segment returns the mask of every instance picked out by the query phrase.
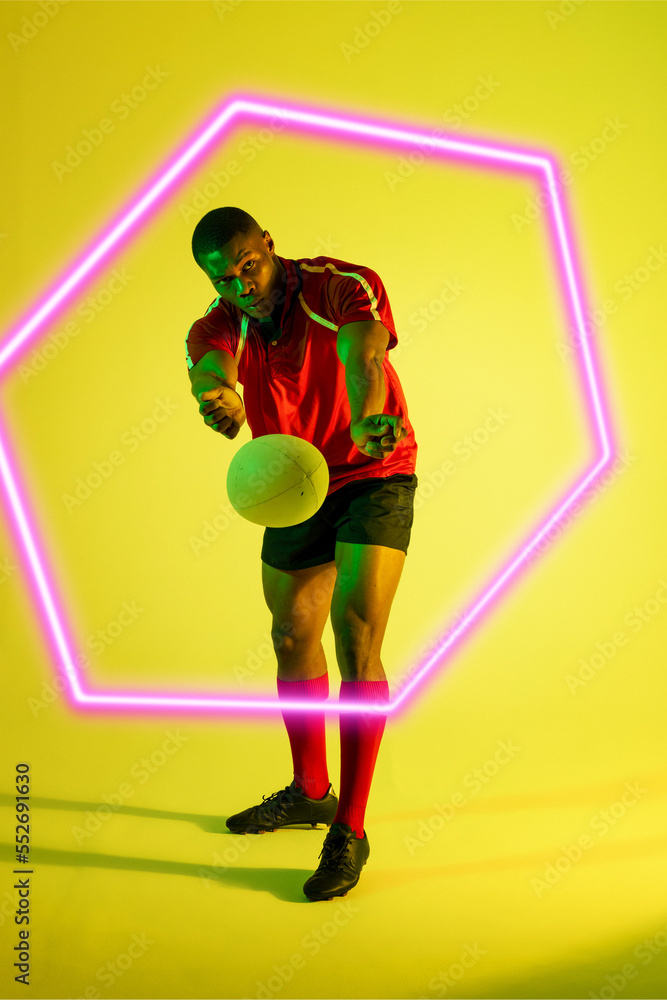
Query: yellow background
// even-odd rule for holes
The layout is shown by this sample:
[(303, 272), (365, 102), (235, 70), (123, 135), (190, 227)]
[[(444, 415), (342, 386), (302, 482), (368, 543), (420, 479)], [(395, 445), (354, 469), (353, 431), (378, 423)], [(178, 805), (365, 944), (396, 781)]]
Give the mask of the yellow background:
[[(316, 866), (322, 832), (297, 830), (241, 840), (227, 835), (223, 819), (291, 781), (289, 747), (280, 716), (99, 714), (71, 709), (58, 686), (8, 521), (0, 521), (3, 771), (2, 990), (10, 997), (661, 997), (667, 962), (664, 682), (667, 569), (664, 522), (664, 270), (664, 58), (667, 12), (663, 3), (237, 2), (70, 2), (64, 5), (6, 2), (0, 7), (3, 142), (0, 229), (2, 330), (9, 330), (203, 122), (235, 92), (418, 128), (550, 150), (571, 175), (566, 193), (606, 397), (623, 462), (385, 731), (366, 819), (372, 853), (359, 885), (342, 903), (307, 906), (300, 887)], [(190, 235), (200, 215), (219, 204), (243, 207), (271, 232), (281, 257), (332, 256), (373, 267), (385, 281), (400, 341), (390, 357), (402, 383), (417, 438), (420, 488), (410, 549), (385, 638), (382, 662), (395, 689), (590, 462), (593, 450), (544, 218), (528, 178), (448, 163), (434, 156), (400, 162), (410, 152), (246, 124), (238, 124), (45, 333), (27, 346), (2, 387), (2, 412), (65, 613), (92, 688), (275, 694), (275, 665), (260, 578), (261, 528), (230, 516), (224, 478), (234, 449), (251, 437), (247, 425), (233, 444), (205, 429), (190, 394), (182, 341), (215, 294), (191, 258)], [(18, 760), (29, 761), (33, 780), (32, 985), (13, 982), (13, 774)], [(65, 499), (113, 453), (122, 459), (84, 501)], [(330, 713), (330, 776), (338, 789), (338, 717)], [(87, 130), (100, 140), (74, 166), (62, 167)], [(330, 624), (324, 633), (333, 699), (339, 688)], [(192, 204), (213, 170), (219, 179), (202, 209)], [(151, 89), (126, 99), (152, 69)], [(557, 862), (563, 870), (547, 885), (544, 873)], [(114, 267), (125, 281), (107, 294)], [(590, 679), (573, 686), (586, 663)], [(491, 411), (504, 418), (485, 430)], [(230, 160), (241, 169), (225, 182)]]

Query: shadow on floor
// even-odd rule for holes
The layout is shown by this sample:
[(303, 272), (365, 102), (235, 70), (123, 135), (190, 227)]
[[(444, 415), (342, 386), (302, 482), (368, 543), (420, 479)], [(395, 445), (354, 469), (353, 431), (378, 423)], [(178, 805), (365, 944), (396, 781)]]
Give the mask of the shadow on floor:
[(402, 994), (402, 1000), (416, 997), (431, 998), (442, 997), (472, 1000), (579, 1000), (597, 998), (603, 1000), (665, 1000), (667, 980), (667, 910), (664, 918), (655, 925), (644, 926), (626, 943), (617, 942), (614, 949), (595, 954), (592, 947), (583, 943), (576, 956), (565, 955), (557, 962), (536, 967), (522, 975), (519, 968), (514, 978), (471, 985), (466, 989), (465, 973), (461, 976), (462, 966), (453, 967), (454, 976), (450, 976), (446, 965), (408, 994)]
[[(313, 874), (313, 869), (269, 868), (195, 864), (146, 858), (136, 858), (81, 851), (67, 851), (44, 848), (34, 848), (30, 856), (31, 864), (20, 867), (28, 869), (42, 865), (53, 865), (76, 868), (111, 869), (183, 876), (207, 879), (209, 887), (231, 887), (269, 893), (281, 901), (299, 903), (309, 903), (302, 890), (303, 883)], [(0, 859), (12, 864), (15, 857), (15, 851), (11, 844), (0, 844)]]
[[(204, 814), (192, 814), (180, 812), (173, 810), (163, 810), (134, 806), (123, 803), (119, 805), (110, 805), (103, 801), (64, 800), (45, 797), (33, 796), (30, 803), (34, 808), (51, 809), (61, 811), (73, 811), (81, 813), (88, 811), (94, 812), (101, 809), (105, 812), (110, 809), (113, 814), (132, 816), (138, 816), (163, 820), (175, 820), (193, 823), (206, 832), (217, 833), (228, 833), (225, 823), (227, 817)], [(0, 805), (13, 807), (15, 803), (15, 796), (0, 793)]]

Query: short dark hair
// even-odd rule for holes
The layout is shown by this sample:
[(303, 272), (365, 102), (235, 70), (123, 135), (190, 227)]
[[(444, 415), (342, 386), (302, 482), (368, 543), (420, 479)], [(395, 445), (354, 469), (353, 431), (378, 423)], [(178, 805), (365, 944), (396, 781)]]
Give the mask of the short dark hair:
[(243, 210), (235, 207), (222, 207), (211, 210), (200, 220), (195, 228), (192, 239), (192, 250), (194, 258), (198, 265), (200, 256), (209, 254), (219, 250), (238, 234), (246, 236), (256, 234), (261, 236), (264, 232), (254, 218)]

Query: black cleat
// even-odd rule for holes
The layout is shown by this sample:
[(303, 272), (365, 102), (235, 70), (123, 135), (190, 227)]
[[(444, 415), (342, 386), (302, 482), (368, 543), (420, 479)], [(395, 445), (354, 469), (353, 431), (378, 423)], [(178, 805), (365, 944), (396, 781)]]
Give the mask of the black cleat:
[(310, 823), (313, 827), (320, 823), (330, 826), (335, 816), (338, 805), (338, 800), (330, 784), (327, 794), (321, 799), (311, 799), (306, 796), (293, 780), (290, 785), (268, 797), (264, 796), (261, 804), (229, 817), (225, 823), (230, 831), (238, 834), (271, 832), (290, 825)]
[(304, 894), (312, 901), (330, 900), (339, 896), (343, 896), (358, 883), (362, 869), (370, 854), (368, 838), (365, 829), (363, 838), (357, 838), (355, 833), (348, 824), (334, 823), (327, 834), (320, 856), (322, 859), (317, 870), (306, 882), (303, 887)]

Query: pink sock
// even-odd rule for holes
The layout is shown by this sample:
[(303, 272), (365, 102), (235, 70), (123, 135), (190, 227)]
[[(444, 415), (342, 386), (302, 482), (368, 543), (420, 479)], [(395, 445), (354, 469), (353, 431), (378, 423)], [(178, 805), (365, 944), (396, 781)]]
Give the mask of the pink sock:
[[(364, 817), (376, 760), (386, 721), (386, 715), (375, 713), (341, 713), (339, 719), (341, 746), (341, 771), (339, 805), (333, 822), (347, 823), (355, 832), (358, 839), (364, 836)], [(389, 688), (387, 680), (379, 681), (341, 681), (340, 696), (341, 702), (373, 703), (389, 701)]]
[[(326, 758), (325, 715), (323, 711), (313, 711), (283, 710), (282, 714), (290, 742), (292, 754), (295, 782), (309, 798), (318, 799), (326, 796), (329, 786), (329, 782)], [(329, 693), (328, 671), (318, 678), (307, 680), (287, 681), (277, 678), (278, 695), (280, 700), (299, 701), (325, 701)]]

